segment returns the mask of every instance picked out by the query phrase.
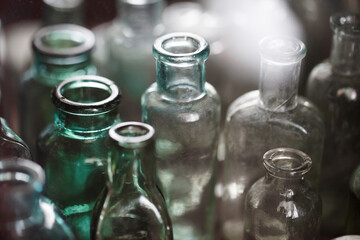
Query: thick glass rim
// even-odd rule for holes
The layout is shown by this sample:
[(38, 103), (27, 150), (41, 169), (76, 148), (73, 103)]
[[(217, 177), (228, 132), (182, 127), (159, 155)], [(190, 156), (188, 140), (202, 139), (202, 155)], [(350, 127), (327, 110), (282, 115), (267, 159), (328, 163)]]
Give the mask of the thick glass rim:
[[(39, 193), (42, 192), (43, 187), (45, 183), (45, 174), (42, 168), (36, 163), (30, 160), (25, 159), (21, 158), (9, 158), (5, 159), (0, 159), (0, 182), (7, 181), (13, 181), (15, 182), (22, 181), (26, 183), (25, 185), (22, 184), (14, 186), (8, 191), (21, 194), (28, 194), (35, 191)], [(12, 176), (11, 172), (12, 174), (19, 174), (16, 176)]]
[[(139, 122), (132, 121), (128, 122), (125, 122), (117, 124), (111, 128), (110, 127), (109, 134), (110, 138), (117, 142), (119, 145), (125, 148), (130, 148), (132, 149), (137, 148), (141, 148), (145, 146), (150, 142), (153, 140), (153, 135), (154, 137), (155, 132), (154, 128), (150, 125), (145, 123)], [(127, 136), (119, 134), (119, 130), (129, 128), (127, 129), (135, 128), (133, 127), (146, 131), (145, 133), (138, 136)]]
[[(202, 37), (198, 35), (192, 33), (186, 32), (175, 32), (168, 34), (164, 35), (156, 39), (153, 46), (153, 54), (156, 59), (160, 57), (165, 60), (172, 62), (191, 62), (195, 61), (199, 58), (206, 60), (210, 52), (210, 48), (208, 42)], [(165, 47), (166, 42), (176, 41), (177, 40), (191, 41), (197, 45), (194, 47), (195, 51), (188, 52), (176, 53), (168, 51)], [(183, 47), (185, 46), (178, 45), (178, 47)]]
[[(82, 76), (78, 76), (70, 78), (60, 83), (53, 91), (53, 101), (56, 107), (60, 108), (64, 111), (87, 114), (92, 113), (102, 113), (113, 109), (117, 107), (121, 100), (121, 94), (120, 90), (114, 82), (104, 77), (92, 75), (86, 75)], [(62, 93), (68, 89), (81, 88), (88, 88), (90, 87), (97, 88), (108, 92), (109, 96), (102, 100), (89, 103), (77, 102), (66, 98)], [(73, 84), (74, 88), (70, 88)]]
[[(90, 52), (94, 48), (95, 42), (95, 37), (93, 33), (89, 30), (81, 26), (73, 24), (60, 24), (41, 28), (38, 32), (35, 33), (33, 40), (33, 47), (35, 51), (45, 55), (56, 57), (71, 57), (81, 55)], [(67, 32), (73, 34), (74, 38), (68, 40), (74, 40), (75, 36), (83, 41), (78, 45), (73, 47), (63, 48), (54, 48), (47, 46), (43, 43), (43, 39), (48, 36), (55, 33), (58, 32)]]
[(330, 26), (334, 33), (338, 33), (339, 32), (344, 35), (360, 38), (360, 14), (348, 13), (344, 12), (340, 12), (335, 14), (330, 17)]
[[(301, 177), (307, 173), (311, 169), (312, 161), (308, 155), (301, 151), (296, 149), (290, 148), (286, 148), (278, 148), (272, 149), (266, 152), (263, 157), (263, 164), (266, 169), (272, 176), (286, 178)], [(293, 168), (292, 165), (279, 166), (279, 162), (283, 160), (288, 161), (294, 161), (295, 165)]]
[(259, 50), (261, 57), (274, 62), (285, 63), (291, 64), (296, 63), (302, 60), (306, 55), (307, 50), (305, 44), (300, 40), (292, 37), (286, 36), (268, 36), (259, 41)]

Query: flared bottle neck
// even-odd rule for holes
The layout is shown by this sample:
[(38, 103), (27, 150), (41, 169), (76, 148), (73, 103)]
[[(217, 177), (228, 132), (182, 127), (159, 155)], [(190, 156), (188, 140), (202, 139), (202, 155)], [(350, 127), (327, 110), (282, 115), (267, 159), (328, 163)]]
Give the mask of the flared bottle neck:
[(122, 25), (124, 35), (128, 37), (145, 36), (157, 36), (161, 35), (164, 31), (164, 27), (162, 19), (162, 14), (164, 6), (164, 0), (118, 0), (118, 14), (120, 17), (119, 19)]

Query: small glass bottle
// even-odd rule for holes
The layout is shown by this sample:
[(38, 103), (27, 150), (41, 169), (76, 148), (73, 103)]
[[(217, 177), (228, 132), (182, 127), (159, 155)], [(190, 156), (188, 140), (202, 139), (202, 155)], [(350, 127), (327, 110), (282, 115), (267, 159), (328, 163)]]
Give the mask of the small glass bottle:
[(41, 200), (41, 194), (44, 186), (45, 178), (44, 172), (39, 165), (29, 160), (19, 158), (1, 159), (0, 162), (0, 239), (23, 240), (31, 239), (44, 240), (52, 239), (57, 240), (75, 240), (74, 235), (61, 217), (56, 213), (51, 205)]
[(263, 164), (267, 172), (265, 176), (254, 183), (247, 194), (245, 204), (245, 229), (244, 240), (251, 240), (280, 239), (295, 240), (318, 240), (320, 232), (321, 212), (321, 201), (320, 196), (312, 187), (310, 182), (304, 179), (304, 175), (311, 169), (311, 159), (304, 152), (290, 148), (277, 148), (266, 152), (263, 158)]
[(47, 183), (45, 187), (45, 195), (57, 205), (72, 227), (77, 239), (90, 239), (90, 219), (96, 199), (104, 188), (106, 180), (105, 173), (106, 160), (108, 152), (107, 143), (108, 130), (119, 121), (118, 107), (120, 100), (120, 92), (116, 85), (111, 81), (102, 77), (94, 76), (77, 76), (64, 81), (53, 91), (52, 100), (56, 108), (54, 123), (49, 125), (40, 135), (38, 146), (38, 155), (45, 170), (47, 179)]
[(209, 45), (203, 38), (191, 33), (172, 33), (158, 38), (154, 44), (153, 51), (156, 62), (157, 81), (142, 95), (143, 121), (153, 126), (156, 132), (155, 140), (158, 171), (158, 175), (167, 203), (174, 230), (174, 238), (183, 240), (204, 239), (213, 239), (213, 211), (214, 191), (213, 193), (217, 148), (220, 124), (220, 116), (221, 106), (219, 97), (215, 89), (209, 84), (205, 82), (205, 62), (209, 54)]
[(226, 152), (222, 175), (222, 182), (216, 185), (216, 195), (221, 197), (220, 212), (220, 229), (225, 239), (237, 239), (241, 238), (243, 226), (245, 196), (252, 184), (264, 174), (264, 170), (261, 166), (262, 153), (280, 146), (298, 149), (309, 154), (313, 161), (313, 166), (309, 178), (316, 188), (319, 184), (324, 137), (323, 119), (317, 108), (305, 98), (298, 96), (298, 89), (301, 60), (305, 57), (306, 51), (305, 45), (298, 40), (290, 37), (266, 37), (260, 41), (261, 66), (259, 90), (247, 93), (235, 100), (228, 109), (225, 127), (225, 138)]
[(346, 233), (349, 234), (360, 234), (360, 165), (359, 165), (354, 172), (351, 178), (350, 183), (350, 193), (348, 208), (347, 212)]
[(154, 130), (150, 125), (137, 122), (125, 122), (116, 125), (110, 129), (109, 134), (112, 144), (109, 160), (109, 180), (107, 193), (102, 197), (101, 204), (97, 205), (98, 209), (94, 209), (94, 214), (92, 220), (92, 239), (106, 240), (119, 239), (141, 239), (172, 240), (173, 236), (170, 218), (168, 214), (165, 201), (156, 185), (156, 165), (154, 153)]
[(20, 106), (19, 110), (21, 131), (21, 136), (28, 145), (35, 161), (37, 161), (36, 152), (36, 140), (41, 130), (53, 121), (54, 111), (49, 95), (52, 88), (56, 86), (69, 77), (81, 75), (91, 75), (97, 73), (96, 68), (91, 64), (90, 57), (90, 53), (94, 45), (94, 35), (88, 30), (80, 26), (68, 24), (62, 24), (42, 28), (36, 34), (33, 41), (34, 61), (31, 67), (25, 74), (20, 89)]
[(96, 51), (99, 53), (94, 56), (95, 63), (100, 63), (99, 54), (105, 54), (104, 58), (106, 62), (102, 64), (98, 64), (100, 71), (105, 68), (103, 75), (112, 79), (117, 85), (121, 87), (126, 103), (120, 106), (120, 111), (124, 120), (135, 120), (139, 121), (141, 118), (141, 96), (145, 91), (155, 80), (155, 74), (151, 49), (153, 43), (156, 38), (163, 34), (165, 29), (162, 20), (162, 13), (164, 6), (164, 0), (146, 0), (142, 1), (124, 0), (118, 0), (119, 16), (114, 22), (112, 26), (104, 33), (106, 39), (100, 39), (98, 44), (101, 44)]
[(307, 88), (307, 95), (319, 108), (324, 113), (326, 134), (324, 156), (325, 163), (323, 167), (322, 181), (321, 184), (323, 204), (323, 217), (322, 230), (324, 234), (331, 236), (338, 236), (344, 233), (345, 229), (346, 212), (346, 205), (349, 189), (349, 183), (351, 174), (358, 164), (360, 153), (360, 82), (360, 15), (347, 14), (341, 13), (333, 15), (330, 19), (330, 24), (333, 31), (333, 40), (330, 58), (316, 66), (312, 71), (309, 78)]

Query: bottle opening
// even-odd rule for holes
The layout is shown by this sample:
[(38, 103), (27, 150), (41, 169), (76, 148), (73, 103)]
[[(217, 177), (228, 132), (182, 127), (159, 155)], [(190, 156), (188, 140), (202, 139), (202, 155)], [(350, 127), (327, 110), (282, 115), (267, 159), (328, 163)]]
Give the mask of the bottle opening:
[(350, 36), (360, 37), (360, 15), (356, 14), (339, 13), (330, 17), (330, 24), (332, 29), (335, 33), (339, 32), (346, 35), (352, 35)]
[(301, 61), (305, 57), (306, 53), (306, 48), (304, 43), (297, 39), (289, 37), (275, 36), (271, 36), (265, 38), (261, 40), (259, 44), (260, 52), (261, 56), (266, 59), (271, 61), (285, 63), (293, 63)]
[(53, 31), (46, 35), (41, 38), (41, 42), (45, 47), (55, 49), (61, 49), (74, 48), (82, 45), (86, 41), (84, 37), (84, 36), (77, 34), (75, 37), (74, 32), (66, 30), (60, 30), (58, 31)]
[(173, 54), (182, 54), (195, 53), (199, 48), (199, 42), (192, 38), (190, 37), (184, 36), (182, 37), (177, 37), (170, 39), (165, 40), (162, 45), (163, 49)]
[(267, 171), (272, 175), (278, 177), (300, 177), (307, 173), (311, 168), (312, 161), (308, 155), (298, 150), (290, 148), (278, 148), (267, 151), (264, 155), (263, 159), (263, 163)]
[(127, 148), (137, 148), (142, 147), (148, 144), (152, 139), (154, 135), (155, 131), (152, 126), (144, 123), (136, 122), (125, 122), (116, 125), (109, 130), (109, 135), (113, 140), (117, 141), (120, 146)]
[(85, 114), (87, 111), (94, 112), (103, 112), (98, 108), (102, 106), (104, 111), (110, 110), (114, 108), (119, 104), (120, 100), (120, 92), (117, 86), (111, 81), (105, 78), (97, 76), (85, 75), (87, 76), (78, 76), (64, 81), (57, 87), (55, 91), (53, 100), (56, 105), (61, 108), (68, 111), (73, 112), (79, 111)]

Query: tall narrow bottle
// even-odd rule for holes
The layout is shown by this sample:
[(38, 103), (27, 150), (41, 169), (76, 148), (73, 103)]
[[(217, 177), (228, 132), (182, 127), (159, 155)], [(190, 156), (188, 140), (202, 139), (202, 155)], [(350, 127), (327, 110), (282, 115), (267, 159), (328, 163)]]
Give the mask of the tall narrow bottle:
[(34, 239), (39, 240), (46, 240), (50, 239), (59, 240), (75, 240), (74, 235), (64, 221), (54, 210), (50, 204), (40, 200), (45, 181), (45, 176), (44, 172), (39, 165), (31, 161), (19, 158), (0, 159), (0, 235), (1, 239), (22, 240)]
[(47, 179), (45, 194), (57, 205), (72, 227), (77, 239), (90, 239), (90, 220), (95, 201), (105, 186), (106, 157), (108, 153), (107, 142), (108, 130), (115, 124), (119, 122), (118, 106), (120, 101), (120, 92), (116, 85), (110, 80), (96, 76), (78, 76), (62, 82), (53, 92), (52, 100), (56, 108), (54, 122), (47, 127), (40, 135), (38, 149), (38, 155), (45, 170)]
[(252, 184), (264, 174), (264, 170), (261, 166), (262, 153), (270, 149), (280, 147), (290, 147), (306, 152), (313, 161), (313, 167), (309, 174), (309, 178), (315, 187), (319, 185), (324, 136), (323, 120), (316, 107), (305, 98), (298, 96), (298, 88), (301, 60), (305, 57), (306, 51), (305, 45), (300, 40), (284, 37), (268, 37), (260, 41), (261, 66), (259, 90), (247, 93), (235, 100), (228, 109), (225, 127), (225, 137), (226, 153), (223, 171), (223, 182), (217, 185), (216, 192), (221, 197), (220, 226), (222, 234), (225, 239), (238, 239), (242, 236), (245, 196)]
[(360, 150), (360, 80), (360, 15), (344, 14), (335, 14), (330, 19), (330, 24), (333, 31), (333, 40), (330, 58), (321, 63), (313, 69), (308, 81), (307, 91), (307, 95), (319, 108), (323, 113), (325, 117), (326, 135), (324, 157), (323, 173), (321, 186), (324, 211), (323, 212), (323, 233), (332, 236), (337, 236), (344, 233), (345, 229), (346, 209), (346, 204), (348, 196), (350, 176), (359, 162)]
[(158, 174), (167, 203), (174, 230), (174, 239), (190, 240), (197, 239), (212, 239), (213, 225), (214, 178), (216, 162), (216, 156), (220, 123), (220, 100), (216, 91), (211, 85), (205, 82), (205, 62), (209, 54), (209, 44), (201, 37), (188, 33), (172, 33), (158, 38), (154, 44), (153, 51), (156, 62), (156, 69), (157, 75), (156, 82), (142, 95), (143, 120), (153, 126), (156, 132), (155, 140)]
[(24, 76), (20, 91), (20, 112), (21, 136), (28, 145), (36, 162), (36, 140), (41, 130), (53, 121), (54, 112), (52, 103), (49, 96), (51, 89), (59, 84), (64, 80), (72, 76), (96, 74), (96, 68), (91, 64), (90, 53), (94, 45), (94, 35), (88, 30), (80, 26), (68, 24), (56, 25), (43, 28), (36, 33), (33, 41), (34, 61), (31, 67)]
[[(99, 65), (100, 71), (105, 68), (104, 75), (112, 79), (122, 90), (127, 103), (119, 107), (122, 114), (122, 118), (126, 120), (141, 120), (141, 96), (145, 91), (155, 80), (155, 74), (151, 49), (153, 43), (155, 39), (164, 33), (164, 26), (162, 22), (162, 13), (164, 6), (164, 0), (146, 0), (142, 1), (124, 0), (117, 0), (119, 15), (110, 28), (105, 31), (104, 36), (99, 41), (99, 46), (94, 58)], [(101, 63), (101, 57), (96, 57), (102, 54), (105, 59), (105, 63)]]
[(311, 168), (311, 158), (301, 151), (290, 148), (277, 148), (266, 152), (263, 158), (263, 164), (266, 170), (266, 175), (254, 183), (251, 187), (246, 196), (245, 209), (245, 229), (244, 240), (251, 240), (284, 239), (293, 240), (318, 240), (320, 235), (321, 210), (321, 203), (320, 194), (316, 192), (309, 181), (303, 177)]
[(156, 185), (156, 167), (154, 152), (154, 130), (150, 125), (137, 122), (125, 122), (116, 125), (110, 129), (109, 133), (112, 146), (109, 160), (110, 167), (108, 189), (107, 193), (103, 197), (102, 202), (95, 211), (92, 219), (93, 231), (92, 239), (106, 240), (121, 239), (141, 239), (172, 240), (173, 236), (170, 218), (167, 211), (166, 204), (159, 190)]

